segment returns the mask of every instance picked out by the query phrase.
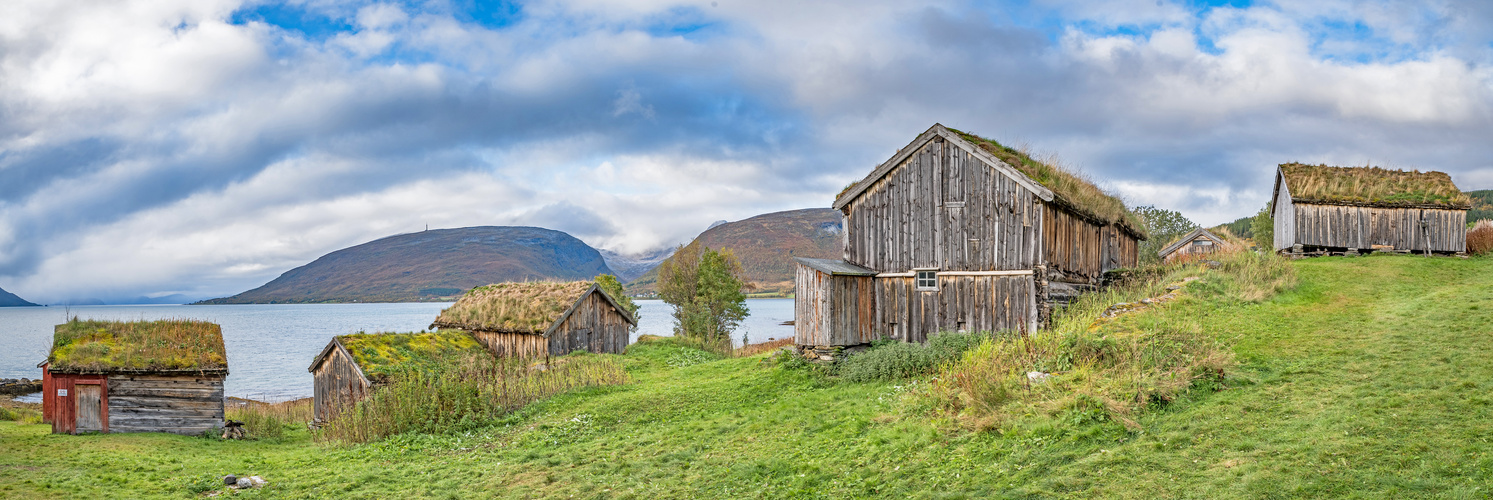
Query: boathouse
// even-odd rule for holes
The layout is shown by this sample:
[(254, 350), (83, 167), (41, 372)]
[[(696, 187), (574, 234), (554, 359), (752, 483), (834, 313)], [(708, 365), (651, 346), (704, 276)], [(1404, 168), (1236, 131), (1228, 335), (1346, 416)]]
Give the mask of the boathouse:
[(469, 332), (496, 356), (536, 357), (559, 356), (579, 350), (601, 353), (623, 353), (629, 341), (630, 327), (637, 322), (629, 313), (595, 283), (588, 281), (569, 282), (521, 282), (493, 284), (475, 288), (467, 293), (449, 308), (442, 311), (430, 329), (455, 329)]
[(1297, 254), (1355, 253), (1379, 251), (1454, 254), (1466, 252), (1466, 211), (1471, 208), (1471, 199), (1459, 190), (1446, 173), (1393, 170), (1375, 167), (1342, 167), (1288, 163), (1279, 165), (1275, 179), (1272, 208), (1275, 250)]
[(324, 348), (308, 368), (314, 379), (313, 406), (313, 421), (318, 424), (326, 421), (338, 412), (364, 398), (377, 387), (388, 383), (391, 376), (399, 370), (443, 363), (459, 362), (466, 358), (490, 358), (490, 354), (468, 333), (457, 331), (424, 333), (363, 333), (335, 336)]
[(838, 196), (833, 204), (844, 216), (843, 260), (798, 259), (795, 314), (796, 340), (800, 347), (823, 351), (888, 338), (920, 343), (938, 331), (1033, 331), (1046, 322), (1051, 309), (1103, 284), (1105, 271), (1137, 264), (1138, 242), (1147, 238), (1138, 218), (1119, 200), (1079, 177), (994, 141), (936, 124)]
[(55, 327), (54, 340), (48, 359), (39, 365), (43, 370), (43, 418), (52, 424), (53, 433), (74, 434), (84, 432), (162, 432), (193, 435), (222, 426), (224, 415), (224, 380), (228, 374), (225, 346), (219, 325), (207, 322), (186, 320), (135, 321), (130, 322), (73, 320)]

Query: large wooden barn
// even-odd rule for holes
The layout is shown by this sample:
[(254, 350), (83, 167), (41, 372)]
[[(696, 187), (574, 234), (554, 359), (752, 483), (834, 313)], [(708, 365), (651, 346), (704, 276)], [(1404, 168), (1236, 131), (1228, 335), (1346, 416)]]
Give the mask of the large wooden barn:
[(629, 341), (630, 327), (637, 322), (629, 313), (595, 283), (587, 281), (570, 282), (547, 282), (499, 283), (476, 288), (470, 291), (449, 308), (443, 310), (430, 329), (456, 329), (471, 332), (479, 342), (498, 356), (536, 357), (559, 356), (578, 350), (600, 353), (623, 353)]
[(314, 360), (308, 369), (313, 375), (314, 384), (313, 403), (313, 416), (316, 423), (325, 422), (338, 412), (364, 398), (377, 387), (386, 384), (395, 372), (422, 364), (457, 362), (466, 357), (488, 357), (492, 356), (469, 333), (457, 331), (422, 333), (401, 333), (353, 334), (334, 337)]
[(1297, 254), (1389, 251), (1448, 254), (1465, 252), (1466, 240), (1466, 214), (1471, 205), (1470, 198), (1459, 190), (1446, 173), (1392, 170), (1374, 167), (1341, 167), (1289, 163), (1279, 165), (1275, 179), (1272, 209), (1275, 250)]
[(875, 170), (840, 194), (832, 205), (844, 214), (844, 260), (798, 259), (795, 308), (796, 341), (801, 347), (828, 348), (859, 345), (885, 337), (920, 343), (938, 331), (1033, 331), (1044, 323), (1053, 305), (1065, 303), (1080, 293), (1101, 286), (1105, 271), (1137, 264), (1138, 242), (1146, 238), (1138, 219), (1117, 199), (1076, 176), (990, 140), (935, 124)]
[(121, 322), (109, 321), (73, 321), (55, 327), (54, 343), (47, 360), (40, 365), (43, 369), (43, 418), (52, 424), (53, 433), (105, 432), (163, 432), (192, 435), (222, 426), (224, 415), (224, 380), (228, 373), (225, 349), (220, 327), (208, 322), (177, 320)]

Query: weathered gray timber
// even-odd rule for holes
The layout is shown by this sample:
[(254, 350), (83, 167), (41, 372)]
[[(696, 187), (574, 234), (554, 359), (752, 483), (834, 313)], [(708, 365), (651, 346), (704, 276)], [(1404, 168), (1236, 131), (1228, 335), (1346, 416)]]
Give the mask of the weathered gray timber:
[[(1457, 200), (1435, 203), (1397, 201), (1391, 192), (1384, 201), (1366, 200), (1344, 201), (1318, 195), (1311, 198), (1300, 196), (1299, 191), (1306, 180), (1290, 170), (1296, 164), (1284, 164), (1277, 171), (1272, 216), (1274, 220), (1274, 249), (1285, 251), (1298, 244), (1306, 252), (1385, 251), (1409, 251), (1419, 253), (1461, 253), (1465, 251), (1466, 229), (1466, 211), (1471, 206)], [(1411, 176), (1422, 175), (1429, 177), (1427, 182), (1438, 182), (1450, 185), (1450, 178), (1438, 172), (1418, 173), (1332, 167), (1316, 167), (1341, 171), (1356, 171), (1360, 176), (1371, 177), (1379, 172)], [(1401, 189), (1414, 189), (1412, 184)], [(1449, 189), (1455, 191), (1454, 184)]]
[(196, 435), (221, 426), (224, 419), (224, 377), (220, 375), (168, 375), (116, 374), (108, 377), (108, 419), (110, 432), (163, 432), (190, 435)]
[[(486, 292), (471, 293), (443, 312), (430, 328), (455, 329), (471, 332), (478, 341), (498, 356), (532, 357), (559, 356), (578, 350), (600, 353), (623, 353), (630, 339), (630, 328), (637, 321), (598, 286), (589, 282), (554, 283), (532, 282), (495, 284)], [(518, 310), (516, 303), (531, 305), (528, 301), (548, 301), (552, 307), (531, 309), (548, 309), (556, 314), (538, 316), (521, 324), (488, 322), (481, 319), (463, 319), (465, 311), (492, 309)]]
[(1072, 206), (1054, 192), (952, 130), (936, 124), (837, 198), (833, 206), (845, 215), (844, 262), (798, 259), (795, 312), (796, 338), (800, 346), (854, 346), (884, 337), (919, 343), (938, 331), (1035, 331), (1050, 302), (1066, 303), (1072, 293), (1101, 286), (1105, 271), (1136, 264), (1140, 234)]
[(366, 397), (375, 385), (363, 372), (350, 354), (338, 339), (334, 338), (314, 361), (309, 370), (313, 375), (314, 388), (313, 399), (313, 417), (315, 422), (326, 422), (337, 412)]
[(1199, 227), (1185, 234), (1169, 245), (1158, 251), (1158, 256), (1165, 262), (1170, 262), (1188, 257), (1215, 253), (1232, 244), (1204, 228)]

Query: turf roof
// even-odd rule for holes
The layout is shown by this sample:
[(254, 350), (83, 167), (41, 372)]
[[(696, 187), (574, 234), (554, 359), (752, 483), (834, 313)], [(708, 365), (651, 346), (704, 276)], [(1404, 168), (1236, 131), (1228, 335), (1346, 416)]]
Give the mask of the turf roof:
[(1293, 201), (1299, 203), (1341, 204), (1388, 207), (1412, 207), (1466, 209), (1471, 208), (1471, 199), (1455, 186), (1448, 174), (1434, 171), (1428, 172), (1395, 170), (1376, 167), (1343, 167), (1288, 163), (1278, 165)]
[(192, 320), (118, 321), (75, 320), (55, 326), (53, 347), (48, 357), (49, 370), (53, 372), (81, 372), (85, 373), (175, 371), (227, 371), (225, 348), (220, 326), (212, 323)]
[(376, 380), (388, 377), (398, 370), (460, 359), (467, 356), (486, 356), (487, 352), (469, 333), (457, 331), (442, 331), (425, 333), (361, 333), (337, 336), (337, 340), (352, 357), (368, 378)]
[(442, 311), (434, 323), (435, 327), (480, 331), (539, 334), (544, 332), (553, 324), (595, 284), (589, 281), (568, 282), (519, 282), (492, 284), (472, 289), (449, 308)]

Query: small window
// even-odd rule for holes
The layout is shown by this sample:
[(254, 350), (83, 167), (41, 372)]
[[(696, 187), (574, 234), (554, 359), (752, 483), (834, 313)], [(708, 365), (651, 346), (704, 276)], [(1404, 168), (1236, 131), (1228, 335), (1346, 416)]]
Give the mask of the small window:
[(1210, 240), (1197, 240), (1192, 243), (1196, 246), (1210, 246), (1214, 243)]
[(926, 271), (916, 271), (915, 276), (915, 285), (917, 290), (937, 290), (937, 271), (928, 270)]

